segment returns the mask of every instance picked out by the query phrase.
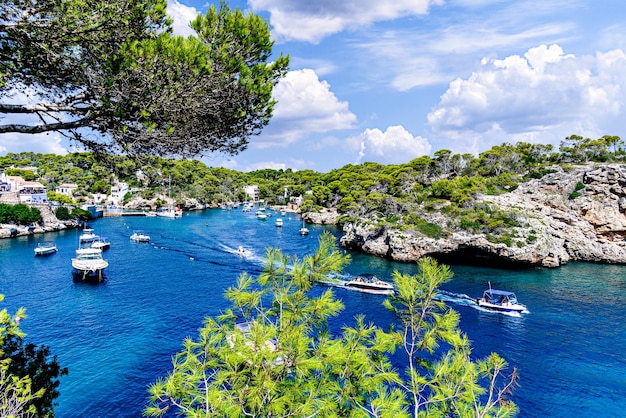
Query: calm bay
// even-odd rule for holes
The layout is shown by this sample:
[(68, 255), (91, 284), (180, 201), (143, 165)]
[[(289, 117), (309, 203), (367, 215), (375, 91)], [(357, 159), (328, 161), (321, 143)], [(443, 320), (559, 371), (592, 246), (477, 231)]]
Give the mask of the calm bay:
[[(286, 254), (301, 257), (316, 250), (318, 236), (326, 229), (339, 236), (336, 228), (309, 225), (310, 235), (300, 237), (301, 217), (287, 213), (282, 229), (274, 225), (278, 213), (264, 221), (257, 220), (253, 212), (214, 210), (187, 213), (180, 219), (137, 217), (104, 218), (91, 223), (96, 233), (111, 240), (111, 248), (103, 254), (109, 262), (103, 283), (95, 285), (72, 282), (71, 259), (77, 246), (79, 230), (0, 240), (0, 292), (6, 296), (2, 306), (13, 312), (20, 306), (26, 307), (28, 318), (22, 323), (28, 342), (48, 345), (64, 367), (69, 367), (69, 375), (62, 378), (56, 413), (58, 417), (140, 417), (147, 398), (147, 387), (171, 368), (171, 357), (180, 350), (184, 337), (195, 337), (204, 317), (217, 315), (227, 307), (222, 294), (244, 271), (256, 276), (261, 270), (266, 247), (278, 247)], [(520, 417), (625, 417), (626, 409), (626, 266), (572, 263), (557, 269), (503, 270), (453, 265), (454, 278), (443, 287), (449, 304), (461, 314), (461, 328), (471, 340), (476, 358), (497, 352), (519, 371), (520, 380), (512, 399), (520, 406)], [(335, 293), (346, 305), (335, 325), (353, 324), (355, 315), (362, 314), (383, 328), (394, 320), (382, 305), (383, 296), (336, 288)], [(493, 287), (513, 291), (531, 313), (514, 316), (479, 310), (471, 300), (480, 296), (490, 281)], [(369, 271), (389, 280), (394, 269), (415, 274), (417, 265), (394, 263), (380, 258), (352, 253), (352, 262), (345, 270), (347, 276)], [(60, 251), (47, 257), (34, 257), (34, 248), (43, 240), (54, 240)], [(151, 236), (151, 243), (130, 242), (129, 236), (139, 228)], [(254, 256), (244, 259), (235, 254), (239, 245), (252, 249)]]

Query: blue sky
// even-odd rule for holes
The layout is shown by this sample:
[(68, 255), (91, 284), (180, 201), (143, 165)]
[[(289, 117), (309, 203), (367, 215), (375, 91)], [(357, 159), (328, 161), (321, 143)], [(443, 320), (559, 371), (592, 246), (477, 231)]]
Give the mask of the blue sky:
[[(228, 1), (229, 6), (258, 14), (271, 24), (275, 52), (291, 55), (290, 71), (273, 92), (278, 101), (273, 119), (260, 136), (252, 137), (248, 149), (235, 157), (216, 155), (203, 161), (209, 165), (247, 171), (262, 168), (312, 169), (323, 172), (346, 165), (370, 161), (399, 164), (441, 149), (477, 154), (500, 143), (520, 141), (557, 144), (571, 133), (593, 138), (611, 134), (626, 138), (626, 10), (623, 0), (246, 0)], [(0, 136), (0, 155), (10, 151), (65, 152), (68, 144), (52, 134), (45, 137)], [(168, 12), (174, 19), (177, 34), (191, 34), (187, 21), (220, 1), (168, 0)]]

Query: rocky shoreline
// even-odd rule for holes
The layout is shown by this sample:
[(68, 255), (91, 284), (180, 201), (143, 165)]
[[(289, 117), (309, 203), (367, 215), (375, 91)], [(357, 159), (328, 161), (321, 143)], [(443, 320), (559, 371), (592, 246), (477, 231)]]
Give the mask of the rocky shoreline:
[[(557, 267), (572, 261), (583, 261), (626, 265), (626, 166), (617, 164), (604, 165), (584, 165), (565, 172), (561, 167), (554, 167), (555, 172), (519, 185), (515, 191), (497, 196), (479, 196), (477, 200), (514, 213), (520, 226), (513, 229), (516, 246), (490, 242), (484, 234), (475, 234), (465, 231), (456, 231), (449, 236), (437, 239), (428, 237), (414, 230), (397, 228), (392, 225), (375, 226), (367, 222), (355, 222), (344, 224), (340, 243), (343, 247), (403, 262), (414, 262), (424, 256), (431, 256), (447, 263), (475, 264), (502, 267)], [(317, 216), (306, 214), (307, 221), (318, 223), (331, 223), (330, 219), (321, 214)], [(436, 213), (427, 221), (440, 224), (446, 220), (442, 214)]]
[(52, 208), (48, 205), (33, 205), (40, 210), (43, 220), (41, 224), (29, 226), (8, 224), (0, 224), (0, 239), (39, 234), (77, 228), (81, 226), (82, 222), (75, 220), (60, 221), (54, 214)]

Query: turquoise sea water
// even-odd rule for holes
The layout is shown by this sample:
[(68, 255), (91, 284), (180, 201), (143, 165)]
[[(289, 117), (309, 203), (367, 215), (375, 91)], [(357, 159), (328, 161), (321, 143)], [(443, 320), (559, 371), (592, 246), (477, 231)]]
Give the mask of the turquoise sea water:
[[(185, 214), (182, 219), (131, 217), (101, 219), (92, 223), (96, 233), (108, 237), (113, 245), (104, 254), (109, 263), (104, 284), (92, 285), (72, 282), (71, 261), (79, 237), (76, 230), (0, 241), (0, 292), (7, 297), (2, 305), (12, 312), (24, 305), (29, 316), (22, 324), (28, 341), (49, 346), (70, 373), (61, 380), (57, 417), (140, 417), (147, 398), (147, 387), (170, 369), (171, 357), (180, 350), (183, 337), (196, 335), (204, 317), (217, 314), (226, 307), (222, 294), (244, 270), (254, 275), (260, 271), (265, 248), (269, 246), (281, 248), (285, 254), (302, 256), (315, 250), (319, 234), (326, 228), (339, 235), (336, 229), (309, 225), (310, 236), (299, 236), (301, 221), (295, 214), (286, 215), (283, 229), (274, 225), (275, 216), (259, 222), (252, 212), (210, 210)], [(573, 263), (557, 269), (503, 270), (453, 265), (454, 279), (443, 287), (448, 301), (461, 315), (461, 327), (472, 341), (477, 358), (496, 351), (519, 371), (520, 381), (512, 399), (520, 405), (520, 417), (626, 417), (626, 267)], [(336, 288), (335, 292), (347, 307), (336, 324), (353, 324), (354, 315), (365, 314), (366, 318), (384, 327), (393, 320), (382, 306), (382, 296)], [(479, 310), (470, 300), (481, 295), (489, 280), (493, 287), (514, 291), (531, 313), (517, 317)], [(394, 269), (409, 273), (416, 272), (416, 265), (395, 263), (379, 258), (352, 253), (353, 260), (346, 270), (346, 275), (370, 272), (389, 278)], [(47, 257), (34, 257), (33, 249), (43, 240), (55, 240), (60, 252)], [(153, 238), (150, 243), (133, 243), (129, 238), (134, 229), (142, 229)], [(245, 260), (233, 253), (239, 244), (252, 249), (255, 255)]]

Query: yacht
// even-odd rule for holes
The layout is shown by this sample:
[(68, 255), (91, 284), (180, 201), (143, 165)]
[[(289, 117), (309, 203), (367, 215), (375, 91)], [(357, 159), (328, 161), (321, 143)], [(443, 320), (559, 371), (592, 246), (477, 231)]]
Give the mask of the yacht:
[(94, 241), (99, 238), (98, 235), (95, 234), (93, 229), (91, 228), (84, 228), (82, 233), (79, 237), (79, 242), (82, 243), (89, 243)]
[(138, 242), (149, 242), (150, 240), (150, 236), (144, 233), (144, 231), (138, 230), (133, 232), (133, 233), (130, 237), (131, 241)]
[(102, 250), (93, 248), (80, 248), (76, 250), (76, 257), (72, 259), (72, 266), (74, 269), (74, 275), (78, 280), (83, 281), (93, 278), (97, 279), (98, 281), (102, 281), (103, 279), (102, 271), (108, 266), (108, 262), (102, 258)]
[(345, 283), (345, 287), (374, 293), (389, 294), (393, 294), (394, 290), (393, 284), (380, 280), (376, 275), (368, 273), (364, 273), (357, 276), (357, 277)]
[(527, 313), (528, 311), (526, 306), (519, 303), (515, 294), (515, 293), (507, 291), (492, 289), (489, 283), (489, 289), (485, 290), (482, 298), (475, 300), (478, 306), (492, 310), (504, 312), (508, 312)]
[(100, 237), (91, 243), (91, 248), (97, 248), (95, 249), (105, 250), (109, 248), (110, 248), (110, 243), (108, 239), (104, 237)]
[(57, 252), (57, 247), (55, 243), (50, 241), (44, 241), (37, 244), (39, 245), (35, 248), (34, 252), (36, 256), (48, 255)]

